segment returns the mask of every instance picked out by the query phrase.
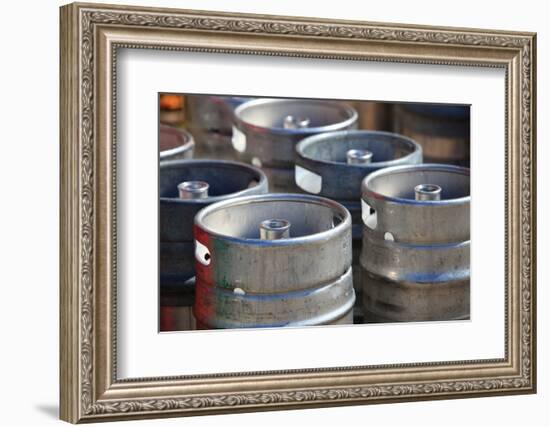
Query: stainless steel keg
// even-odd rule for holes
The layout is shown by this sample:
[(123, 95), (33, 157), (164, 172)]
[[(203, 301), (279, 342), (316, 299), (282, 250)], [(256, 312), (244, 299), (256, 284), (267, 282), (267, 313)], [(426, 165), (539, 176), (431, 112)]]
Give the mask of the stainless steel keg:
[(417, 164), (422, 162), (422, 149), (418, 144), (409, 138), (393, 133), (357, 130), (322, 133), (306, 138), (297, 144), (297, 159), (295, 169), (295, 178), (297, 186), (308, 193), (316, 194), (333, 199), (344, 205), (351, 212), (353, 228), (353, 248), (354, 286), (358, 297), (355, 318), (357, 324), (363, 320), (360, 307), (361, 287), (359, 262), (363, 224), (361, 218), (361, 184), (363, 179), (372, 172), (386, 167), (409, 164)]
[(363, 182), (363, 220), (365, 224), (361, 258), (363, 289), (363, 301), (366, 320), (377, 322), (416, 321), (469, 319), (470, 307), (470, 169), (450, 165), (424, 164), (411, 166), (397, 166), (381, 170), (370, 175)]
[(195, 143), (192, 135), (184, 129), (171, 126), (163, 125), (161, 124), (159, 128), (159, 153), (160, 161), (174, 160), (178, 159), (193, 158)]
[(394, 117), (394, 131), (412, 138), (422, 146), (425, 162), (452, 164), (469, 167), (470, 157), (470, 111), (468, 106), (426, 104), (422, 105), (416, 104), (404, 104), (395, 106)]
[(297, 190), (294, 180), (294, 164), (296, 160), (296, 143), (308, 136), (324, 132), (348, 129), (354, 129), (357, 124), (357, 111), (341, 102), (320, 100), (294, 99), (258, 99), (244, 103), (235, 109), (232, 143), (240, 159), (262, 168), (270, 180), (270, 190), (278, 192), (293, 192)]
[[(165, 301), (164, 307), (181, 306), (180, 301), (186, 301), (187, 307), (191, 307), (193, 286), (186, 282), (194, 276), (194, 255), (193, 220), (199, 210), (213, 203), (232, 198), (247, 195), (262, 194), (267, 192), (267, 180), (264, 174), (257, 168), (237, 162), (204, 160), (180, 160), (176, 161), (161, 162), (159, 187), (160, 197), (160, 279), (161, 303)], [(161, 319), (161, 324), (177, 324), (177, 319)], [(164, 312), (174, 312), (175, 309), (168, 309)]]
[(308, 195), (288, 194), (269, 194), (261, 196), (243, 197), (213, 204), (200, 211), (195, 218), (196, 294), (194, 312), (199, 328), (238, 328), (302, 326), (344, 323), (352, 323), (352, 311), (355, 299), (352, 283), (351, 254), (351, 216), (342, 205), (328, 199)]
[(190, 95), (185, 97), (186, 107), (186, 111), (188, 118), (187, 122), (189, 129), (194, 136), (197, 142), (197, 156), (228, 160), (235, 159), (235, 153), (232, 147), (231, 142), (234, 109), (241, 104), (251, 99), (246, 97), (222, 96)]

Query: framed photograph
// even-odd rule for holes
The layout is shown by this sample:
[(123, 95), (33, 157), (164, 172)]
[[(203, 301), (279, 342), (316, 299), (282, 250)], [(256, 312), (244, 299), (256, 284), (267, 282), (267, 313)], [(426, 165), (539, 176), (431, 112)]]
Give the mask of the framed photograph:
[(536, 146), (535, 142), (536, 36), (532, 33), (421, 26), (72, 3), (61, 8), (61, 208), (60, 359), (61, 419), (74, 423), (85, 422), (528, 393), (536, 392)]

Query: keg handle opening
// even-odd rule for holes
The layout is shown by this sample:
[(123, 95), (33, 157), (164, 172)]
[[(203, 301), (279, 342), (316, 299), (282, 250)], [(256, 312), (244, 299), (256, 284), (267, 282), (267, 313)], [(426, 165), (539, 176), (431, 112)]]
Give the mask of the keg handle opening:
[(369, 205), (365, 200), (361, 199), (361, 214), (364, 225), (372, 230), (376, 229), (377, 225), (377, 215), (376, 210)]
[(290, 236), (290, 230), (291, 224), (288, 220), (282, 219), (268, 219), (260, 222), (260, 238), (263, 240), (275, 240), (289, 238)]
[(306, 117), (298, 116), (288, 115), (284, 118), (283, 123), (283, 127), (286, 129), (300, 129), (309, 127), (310, 123), (310, 119)]
[(208, 248), (206, 245), (204, 245), (197, 240), (195, 240), (195, 259), (203, 265), (206, 266), (210, 265), (211, 261), (212, 261), (212, 257)]

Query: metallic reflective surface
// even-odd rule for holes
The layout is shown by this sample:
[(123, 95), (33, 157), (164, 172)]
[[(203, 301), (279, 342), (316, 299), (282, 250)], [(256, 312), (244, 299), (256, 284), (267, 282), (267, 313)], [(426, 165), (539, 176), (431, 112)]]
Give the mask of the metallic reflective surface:
[(309, 118), (305, 117), (297, 117), (290, 115), (289, 115), (284, 118), (283, 125), (284, 129), (291, 129), (306, 128), (310, 126), (311, 121)]
[[(363, 201), (376, 212), (377, 227), (373, 227), (378, 234), (389, 231), (394, 235), (396, 241), (411, 243), (425, 243), (430, 244), (469, 240), (470, 228), (470, 174), (469, 169), (451, 165), (423, 164), (411, 166), (400, 166), (379, 171), (365, 178), (362, 185)], [(442, 188), (440, 201), (417, 201), (414, 189), (419, 184), (436, 184)]]
[[(160, 199), (160, 272), (161, 289), (170, 284), (180, 284), (191, 278), (194, 274), (194, 247), (192, 233), (193, 219), (198, 211), (209, 204), (226, 199), (245, 195), (260, 194), (267, 192), (267, 180), (264, 174), (258, 169), (248, 165), (235, 162), (204, 160), (184, 160), (180, 161), (163, 162), (160, 165), (159, 187)], [(183, 182), (190, 183), (202, 183), (200, 187), (208, 186), (207, 197), (193, 198), (194, 197), (179, 198), (178, 185)]]
[(439, 185), (431, 184), (420, 184), (414, 187), (415, 195), (415, 199), (419, 201), (434, 200), (441, 200), (441, 193), (442, 189)]
[(346, 152), (347, 162), (349, 164), (366, 164), (371, 163), (373, 155), (372, 151), (361, 149), (351, 149)]
[(202, 181), (185, 181), (179, 184), (178, 183), (179, 199), (199, 199), (208, 197), (208, 193), (209, 183)]
[[(360, 305), (361, 287), (359, 258), (361, 251), (362, 226), (361, 213), (361, 183), (365, 176), (384, 167), (403, 164), (414, 164), (422, 162), (422, 149), (413, 140), (393, 133), (358, 130), (330, 132), (309, 137), (301, 141), (297, 146), (297, 158), (295, 178), (298, 187), (305, 191), (331, 198), (343, 204), (351, 213), (353, 228), (353, 250), (354, 284), (358, 298), (357, 305)], [(357, 322), (362, 322), (361, 307), (357, 307), (355, 316)]]
[(260, 222), (260, 238), (264, 240), (273, 240), (290, 237), (290, 227), (291, 225), (289, 221), (282, 219), (268, 219)]
[[(413, 166), (402, 166), (385, 169), (371, 175), (363, 181), (364, 221), (363, 247), (361, 255), (363, 302), (366, 320), (377, 322), (445, 320), (470, 318), (470, 190), (469, 169), (447, 165), (424, 164)], [(437, 193), (418, 201), (418, 188)]]
[[(422, 162), (422, 148), (410, 138), (387, 132), (356, 130), (347, 130), (337, 132), (330, 132), (309, 137), (301, 141), (296, 147), (297, 155), (296, 164), (301, 167), (321, 177), (321, 187), (318, 194), (327, 197), (339, 200), (350, 200), (359, 201), (361, 194), (361, 182), (368, 174), (385, 167), (409, 164), (416, 164)], [(371, 162), (364, 164), (349, 164), (347, 155), (350, 150), (368, 151), (372, 153)], [(307, 189), (308, 183), (297, 182), (300, 188)]]
[[(349, 317), (355, 300), (352, 282), (351, 257), (351, 220), (349, 212), (339, 204), (327, 199), (312, 196), (292, 194), (271, 194), (263, 196), (244, 197), (215, 204), (201, 210), (195, 218), (194, 238), (203, 247), (209, 258), (208, 263), (197, 262), (195, 313), (198, 322), (205, 327), (215, 328), (294, 326), (321, 324), (329, 324)], [(284, 218), (292, 225), (290, 237), (273, 240), (262, 240), (258, 224), (273, 218)]]
[[(285, 170), (293, 169), (296, 158), (296, 143), (306, 137), (323, 132), (355, 128), (357, 124), (357, 114), (354, 109), (342, 103), (333, 101), (298, 99), (258, 99), (244, 103), (235, 109), (235, 128), (233, 132), (233, 145), (239, 158), (248, 162), (256, 161), (260, 163), (262, 168), (272, 168), (272, 174), (286, 174)], [(278, 191), (295, 191), (296, 187), (293, 181), (282, 179), (273, 181), (281, 182), (280, 186), (274, 189)]]
[(178, 159), (192, 158), (194, 153), (195, 143), (192, 135), (187, 131), (181, 128), (174, 127), (161, 124), (159, 128), (159, 156), (161, 161), (175, 160)]

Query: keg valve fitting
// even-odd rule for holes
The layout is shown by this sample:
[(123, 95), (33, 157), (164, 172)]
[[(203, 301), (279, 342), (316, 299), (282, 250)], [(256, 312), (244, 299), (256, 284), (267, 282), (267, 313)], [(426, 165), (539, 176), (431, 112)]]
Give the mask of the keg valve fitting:
[(441, 192), (442, 190), (440, 186), (433, 184), (421, 184), (414, 187), (415, 195), (415, 199), (418, 201), (436, 201), (441, 199)]
[(284, 118), (283, 127), (286, 129), (295, 129), (306, 128), (308, 127), (310, 123), (310, 119), (306, 117), (288, 115)]
[(186, 181), (181, 183), (177, 186), (179, 193), (179, 199), (198, 199), (207, 198), (208, 194), (209, 184), (203, 181)]
[(270, 219), (260, 222), (260, 238), (263, 240), (274, 240), (288, 238), (290, 237), (290, 222), (286, 220), (282, 219)]
[(346, 152), (347, 164), (365, 165), (371, 163), (373, 155), (372, 151), (361, 149), (351, 149)]

